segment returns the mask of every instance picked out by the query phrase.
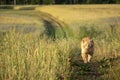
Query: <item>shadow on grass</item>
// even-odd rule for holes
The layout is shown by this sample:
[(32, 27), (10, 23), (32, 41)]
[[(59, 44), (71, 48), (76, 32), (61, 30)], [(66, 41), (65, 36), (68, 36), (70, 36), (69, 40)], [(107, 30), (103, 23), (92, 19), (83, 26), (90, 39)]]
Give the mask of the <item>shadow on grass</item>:
[(72, 62), (71, 63), (71, 75), (70, 80), (95, 80), (102, 75), (103, 75), (103, 74), (99, 72), (99, 63), (98, 62), (94, 62), (86, 64), (84, 64), (82, 60), (77, 60)]
[[(35, 10), (36, 7), (34, 6), (22, 6), (17, 10)], [(2, 5), (1, 4), (0, 9), (10, 9), (14, 10), (14, 7), (16, 6), (10, 5)]]
[(46, 20), (43, 20), (44, 25), (45, 29), (45, 30), (43, 34), (45, 34), (49, 37), (47, 38), (50, 38), (54, 40), (56, 39), (56, 26), (52, 23)]
[(0, 6), (0, 9), (14, 9), (14, 6), (6, 5), (8, 6), (4, 5), (6, 6)]
[(22, 7), (18, 10), (35, 10), (35, 7), (29, 6), (31, 7)]
[[(56, 40), (58, 38), (66, 38), (67, 40), (67, 34), (64, 28), (66, 25), (62, 22), (51, 15), (46, 13), (40, 12), (44, 14), (45, 15), (41, 17), (42, 16), (40, 16), (42, 20), (45, 28), (45, 31), (41, 34), (43, 35), (44, 33), (47, 37), (53, 39), (51, 40)], [(39, 15), (38, 14), (38, 16), (39, 16)]]

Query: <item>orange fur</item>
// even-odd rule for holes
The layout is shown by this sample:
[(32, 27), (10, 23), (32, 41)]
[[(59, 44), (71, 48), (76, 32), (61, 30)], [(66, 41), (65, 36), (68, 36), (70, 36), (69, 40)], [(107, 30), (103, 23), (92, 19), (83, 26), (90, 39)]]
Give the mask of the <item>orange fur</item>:
[(90, 37), (86, 37), (82, 39), (81, 44), (81, 55), (84, 62), (85, 63), (86, 63), (90, 62), (92, 57), (94, 53), (94, 42), (93, 41)]

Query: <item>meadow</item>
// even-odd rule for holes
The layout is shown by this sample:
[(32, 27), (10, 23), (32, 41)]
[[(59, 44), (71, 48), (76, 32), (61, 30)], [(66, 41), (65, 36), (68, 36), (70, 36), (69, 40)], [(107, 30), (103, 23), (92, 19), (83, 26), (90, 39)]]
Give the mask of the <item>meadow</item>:
[[(33, 6), (0, 6), (0, 80), (120, 80), (120, 70), (120, 39), (119, 35), (120, 33), (120, 16), (119, 5), (60, 5), (38, 6)], [(86, 36), (92, 37), (95, 43), (95, 49), (93, 58), (91, 63), (87, 64), (84, 64), (81, 58), (81, 54), (80, 43), (81, 39)]]

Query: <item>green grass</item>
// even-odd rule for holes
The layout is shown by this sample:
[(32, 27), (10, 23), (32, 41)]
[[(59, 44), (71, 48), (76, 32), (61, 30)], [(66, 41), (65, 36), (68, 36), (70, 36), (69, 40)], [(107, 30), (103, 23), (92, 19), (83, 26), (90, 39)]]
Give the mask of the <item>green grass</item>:
[[(53, 6), (15, 6), (8, 10), (1, 9), (0, 12), (0, 68), (0, 80), (119, 80), (120, 78), (120, 67), (119, 69), (120, 63), (120, 38), (119, 36), (120, 32), (120, 28), (118, 20), (117, 20), (116, 24), (107, 22), (107, 20), (111, 20), (115, 16), (119, 16), (119, 5), (78, 5), (64, 5), (62, 6), (57, 5)], [(84, 64), (81, 57), (80, 41), (84, 36), (88, 36), (92, 37), (95, 43), (95, 53), (93, 57), (92, 62), (88, 64)], [(75, 14), (84, 13), (84, 18), (78, 19), (78, 16), (72, 15), (75, 10)], [(70, 12), (71, 17), (75, 17), (71, 19), (65, 15), (66, 11)], [(107, 19), (105, 24), (101, 22), (97, 23), (100, 19)], [(51, 12), (58, 9), (61, 13), (58, 12), (54, 13)], [(91, 17), (94, 13), (97, 17)], [(110, 12), (109, 16), (105, 10)], [(101, 17), (100, 13), (104, 12)], [(61, 20), (62, 17), (66, 20)], [(92, 10), (94, 12), (88, 12)], [(98, 11), (95, 14), (94, 11)], [(93, 20), (93, 23), (89, 22)], [(117, 12), (114, 14), (112, 13)]]

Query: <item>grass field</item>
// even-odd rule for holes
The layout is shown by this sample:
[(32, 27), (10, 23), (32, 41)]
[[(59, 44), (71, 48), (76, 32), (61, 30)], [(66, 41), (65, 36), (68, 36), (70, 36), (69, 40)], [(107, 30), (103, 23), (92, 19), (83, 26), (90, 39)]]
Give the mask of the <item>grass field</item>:
[[(95, 22), (97, 23), (101, 21), (102, 21), (103, 24), (103, 22), (107, 23), (107, 20), (110, 24), (112, 22), (113, 23), (117, 21), (118, 18), (120, 21), (120, 9), (119, 11), (120, 7), (119, 9), (120, 6), (118, 5), (76, 5), (62, 6), (58, 6), (54, 5), (56, 6), (49, 6), (37, 7), (36, 10), (40, 10), (41, 11), (46, 12), (63, 21), (68, 24), (72, 25), (77, 24), (79, 25), (81, 22), (81, 24), (86, 23), (84, 24), (93, 23), (95, 24)], [(110, 18), (111, 20), (109, 20)], [(108, 21), (112, 21), (110, 22)]]
[[(118, 5), (59, 5), (39, 6), (35, 6), (29, 5), (31, 6), (0, 6), (0, 80), (120, 80), (120, 36), (119, 38), (120, 30), (120, 10), (119, 12), (120, 6)], [(88, 64), (84, 64), (81, 58), (80, 40), (86, 36), (91, 36), (95, 43), (95, 53), (93, 57), (92, 62)]]

